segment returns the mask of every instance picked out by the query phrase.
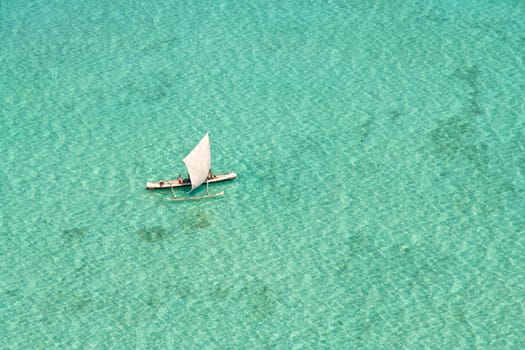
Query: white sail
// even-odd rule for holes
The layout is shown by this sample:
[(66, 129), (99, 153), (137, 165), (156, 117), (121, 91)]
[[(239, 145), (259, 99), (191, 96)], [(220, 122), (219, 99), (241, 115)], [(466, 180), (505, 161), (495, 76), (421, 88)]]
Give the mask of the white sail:
[(210, 147), (209, 136), (207, 132), (202, 139), (195, 147), (183, 160), (183, 161), (187, 168), (191, 183), (192, 187), (192, 191), (198, 187), (206, 181), (211, 167), (211, 152)]

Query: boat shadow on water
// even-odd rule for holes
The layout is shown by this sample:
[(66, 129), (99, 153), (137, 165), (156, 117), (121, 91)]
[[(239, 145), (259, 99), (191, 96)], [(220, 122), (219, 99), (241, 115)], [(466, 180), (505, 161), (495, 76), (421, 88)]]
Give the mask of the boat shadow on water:
[(83, 227), (81, 228), (75, 228), (67, 229), (62, 232), (62, 240), (64, 244), (65, 245), (69, 247), (73, 247), (77, 246), (80, 242), (82, 242), (86, 234), (87, 229)]
[(160, 242), (179, 235), (192, 235), (200, 231), (211, 229), (213, 220), (211, 218), (209, 213), (204, 210), (194, 210), (189, 212), (177, 222), (176, 226), (168, 228), (160, 225), (156, 225), (149, 227), (145, 227), (141, 228), (135, 232), (140, 241), (147, 243), (151, 243)]
[(149, 243), (156, 242), (164, 240), (169, 236), (168, 231), (167, 229), (159, 225), (157, 225), (147, 228), (142, 228), (135, 232), (141, 241)]

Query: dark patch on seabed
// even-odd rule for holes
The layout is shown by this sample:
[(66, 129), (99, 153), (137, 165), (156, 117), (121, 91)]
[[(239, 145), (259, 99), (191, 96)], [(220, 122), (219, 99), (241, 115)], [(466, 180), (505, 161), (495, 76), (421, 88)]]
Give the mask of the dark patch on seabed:
[(41, 314), (41, 321), (51, 325), (61, 319), (74, 313), (90, 313), (94, 310), (102, 306), (99, 300), (98, 304), (96, 298), (91, 292), (89, 287), (101, 279), (100, 277), (104, 270), (102, 266), (98, 266), (97, 263), (91, 263), (87, 261), (83, 261), (79, 267), (75, 268), (71, 267), (63, 272), (55, 282), (49, 284), (47, 290), (48, 296), (42, 305)]
[(469, 66), (465, 68), (463, 67), (458, 68), (454, 71), (453, 75), (454, 77), (467, 83), (467, 85), (473, 88), (477, 87), (479, 85), (480, 79), (480, 69), (479, 67), (476, 63), (475, 65)]
[(62, 236), (62, 237), (64, 244), (70, 247), (74, 247), (78, 245), (84, 238), (86, 234), (86, 229), (84, 228), (73, 228), (71, 229), (67, 229), (63, 231)]
[(175, 282), (158, 280), (153, 279), (143, 284), (139, 294), (135, 297), (141, 306), (136, 309), (137, 316), (140, 314), (148, 314), (150, 318), (154, 318), (160, 308), (168, 304), (170, 300), (180, 298)]
[(367, 142), (370, 134), (374, 127), (375, 117), (376, 116), (372, 115), (365, 121), (359, 126), (359, 143), (362, 144)]
[(169, 298), (173, 298), (176, 300), (183, 300), (187, 299), (193, 295), (194, 293), (192, 285), (192, 279), (185, 277), (180, 277), (174, 281), (174, 283), (172, 287), (172, 293)]
[(224, 286), (218, 283), (213, 287), (212, 296), (215, 298), (221, 300), (223, 300), (227, 298), (231, 291), (231, 286), (227, 285)]
[(369, 236), (365, 234), (363, 230), (358, 230), (350, 233), (348, 237), (341, 246), (341, 249), (347, 253), (335, 263), (335, 271), (339, 278), (345, 281), (345, 282), (351, 279), (352, 275), (352, 265), (354, 261), (362, 258), (362, 255), (365, 255), (374, 248)]
[(479, 102), (481, 91), (481, 79), (480, 77), (481, 73), (480, 69), (478, 65), (473, 65), (463, 69), (457, 68), (454, 72), (453, 76), (467, 85), (469, 92), (468, 98), (465, 104), (466, 116), (469, 117), (473, 117), (482, 113), (482, 107), (480, 101)]
[(424, 13), (422, 17), (430, 22), (441, 23), (447, 22), (449, 19), (447, 13), (443, 8), (435, 6), (433, 6)]
[(148, 228), (143, 228), (137, 231), (137, 235), (142, 241), (150, 243), (153, 242), (157, 242), (166, 239), (168, 236), (168, 231), (163, 227), (159, 225)]
[(433, 154), (449, 161), (454, 159), (464, 162), (463, 166), (468, 165), (472, 166), (477, 170), (482, 171), (486, 169), (488, 162), (488, 148), (486, 144), (477, 141), (478, 137), (473, 123), (473, 119), (481, 114), (483, 110), (480, 100), (481, 91), (480, 74), (480, 69), (478, 65), (474, 65), (464, 68), (459, 68), (454, 71), (453, 76), (463, 84), (465, 84), (469, 95), (464, 103), (464, 113), (460, 115), (455, 115), (439, 121), (436, 127), (429, 133), (430, 149)]
[(240, 302), (242, 307), (246, 309), (250, 317), (258, 321), (262, 321), (268, 317), (274, 312), (278, 302), (276, 294), (272, 291), (268, 285), (261, 280), (257, 279), (248, 282), (246, 286), (241, 289)]
[(41, 317), (40, 321), (44, 322), (48, 324), (52, 324), (63, 318), (67, 315), (71, 315), (73, 313), (83, 312), (92, 308), (93, 306), (93, 297), (89, 292), (76, 289), (71, 291), (69, 288), (64, 288), (53, 291), (55, 292), (43, 303), (41, 311)]
[(470, 124), (465, 118), (457, 116), (453, 116), (443, 120), (439, 121), (437, 127), (430, 132), (430, 140), (434, 151), (439, 154), (445, 155), (449, 155), (457, 153), (464, 149), (472, 132), (472, 127)]
[(203, 210), (196, 210), (191, 212), (180, 221), (181, 225), (186, 228), (190, 231), (184, 230), (186, 232), (193, 232), (196, 230), (202, 230), (210, 228), (212, 226), (212, 222), (207, 212)]

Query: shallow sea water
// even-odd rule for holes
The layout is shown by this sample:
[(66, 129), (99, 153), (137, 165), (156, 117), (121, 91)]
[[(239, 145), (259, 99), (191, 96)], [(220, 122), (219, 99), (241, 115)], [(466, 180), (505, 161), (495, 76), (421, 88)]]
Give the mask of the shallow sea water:
[[(90, 3), (37, 1), (0, 1), (0, 308), (0, 347), (9, 349), (90, 348), (217, 348), (277, 349), (525, 348), (525, 308), (525, 178), (525, 4), (521, 1), (255, 1), (151, 2), (113, 1)], [(211, 186), (213, 191), (226, 190), (224, 198), (180, 203), (165, 201), (170, 192), (144, 191), (145, 182), (184, 172), (181, 160), (206, 131), (210, 131), (214, 172), (237, 171), (237, 181)]]

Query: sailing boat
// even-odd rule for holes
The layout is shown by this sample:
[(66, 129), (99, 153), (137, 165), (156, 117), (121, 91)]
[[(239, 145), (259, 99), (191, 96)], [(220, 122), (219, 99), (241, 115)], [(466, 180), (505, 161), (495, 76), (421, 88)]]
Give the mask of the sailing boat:
[[(234, 172), (214, 175), (211, 171), (211, 153), (210, 146), (209, 135), (207, 132), (199, 143), (195, 147), (183, 160), (188, 172), (188, 178), (184, 179), (179, 175), (178, 180), (163, 180), (155, 182), (147, 182), (146, 189), (150, 190), (157, 189), (163, 189), (172, 188), (173, 198), (166, 198), (169, 200), (180, 200), (197, 199), (213, 197), (224, 195), (224, 191), (214, 194), (208, 194), (208, 184), (213, 183), (231, 180), (235, 179), (238, 175)], [(177, 187), (187, 187), (191, 186), (191, 192), (202, 185), (206, 182), (206, 195), (198, 196), (181, 197), (177, 198), (173, 189)]]

